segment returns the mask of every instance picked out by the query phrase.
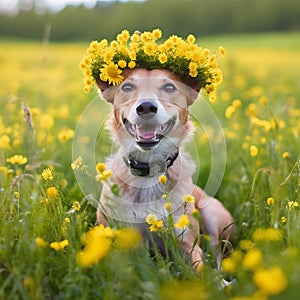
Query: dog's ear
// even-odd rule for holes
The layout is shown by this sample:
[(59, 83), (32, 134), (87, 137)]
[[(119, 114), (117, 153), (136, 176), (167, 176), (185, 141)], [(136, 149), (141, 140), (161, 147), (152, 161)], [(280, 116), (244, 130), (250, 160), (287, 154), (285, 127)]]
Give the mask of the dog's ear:
[(186, 89), (187, 93), (187, 102), (188, 106), (192, 105), (194, 102), (199, 96), (199, 95), (201, 88), (199, 84), (199, 83), (192, 81), (185, 82), (185, 83), (187, 87)]
[(114, 100), (115, 88), (115, 86), (110, 85), (106, 82), (99, 80), (97, 80), (96, 83), (99, 89), (101, 96), (108, 102), (112, 104)]

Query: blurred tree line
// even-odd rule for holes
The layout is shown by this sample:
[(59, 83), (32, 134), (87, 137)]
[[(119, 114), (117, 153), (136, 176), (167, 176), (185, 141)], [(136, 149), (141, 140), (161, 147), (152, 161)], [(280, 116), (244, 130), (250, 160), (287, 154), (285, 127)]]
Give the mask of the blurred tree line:
[(56, 13), (46, 12), (42, 14), (37, 14), (34, 8), (28, 11), (20, 11), (16, 16), (0, 15), (0, 36), (15, 36), (33, 39), (42, 39), (44, 35), (50, 34), (50, 39), (54, 41), (89, 40), (104, 38), (112, 39), (116, 34), (125, 28), (132, 32), (136, 30), (149, 30), (160, 27), (166, 36), (172, 34), (186, 35), (192, 32), (195, 36), (228, 33), (292, 30), (300, 30), (300, 0), (172, 0), (149, 0), (144, 2), (99, 2), (92, 10), (82, 6), (68, 6)]

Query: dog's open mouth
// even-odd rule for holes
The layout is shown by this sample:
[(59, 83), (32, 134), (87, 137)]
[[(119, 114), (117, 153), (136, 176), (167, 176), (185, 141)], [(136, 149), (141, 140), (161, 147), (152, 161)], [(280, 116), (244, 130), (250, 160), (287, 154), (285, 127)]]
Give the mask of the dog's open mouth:
[(124, 118), (123, 123), (127, 131), (135, 140), (138, 145), (142, 148), (146, 150), (151, 148), (157, 145), (172, 129), (176, 120), (175, 116), (163, 124), (152, 125), (150, 124), (132, 124), (128, 119)]

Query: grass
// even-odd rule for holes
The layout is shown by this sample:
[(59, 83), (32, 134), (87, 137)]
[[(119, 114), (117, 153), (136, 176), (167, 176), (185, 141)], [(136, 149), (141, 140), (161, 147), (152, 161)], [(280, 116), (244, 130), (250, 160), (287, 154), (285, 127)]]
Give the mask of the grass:
[[(203, 271), (197, 274), (181, 256), (171, 231), (162, 235), (173, 255), (164, 260), (157, 252), (153, 259), (142, 242), (131, 249), (123, 249), (117, 241), (126, 233), (113, 231), (109, 249), (100, 262), (86, 268), (78, 264), (78, 254), (85, 249), (82, 236), (95, 226), (96, 211), (93, 200), (98, 197), (102, 185), (94, 181), (88, 198), (82, 192), (70, 165), (77, 156), (72, 151), (72, 142), (78, 120), (97, 94), (86, 95), (82, 91), (82, 75), (78, 65), (87, 46), (82, 44), (44, 44), (2, 40), (0, 50), (1, 75), (0, 105), (1, 111), (0, 124), (0, 298), (5, 299), (235, 299), (297, 299), (300, 276), (299, 190), (300, 186), (299, 138), (300, 132), (299, 82), (300, 56), (299, 33), (291, 33), (216, 37), (203, 39), (204, 45), (215, 49), (220, 44), (226, 47), (227, 56), (220, 59), (224, 75), (224, 81), (218, 93), (217, 101), (208, 105), (220, 127), (200, 113), (207, 108), (199, 99), (190, 110), (198, 130), (189, 148), (199, 161), (199, 175), (194, 178), (202, 187), (206, 186), (214, 162), (222, 164), (212, 152), (220, 146), (224, 134), (227, 154), (224, 176), (216, 195), (232, 213), (237, 226), (237, 230), (231, 253), (223, 262), (223, 270), (219, 273), (212, 268), (214, 260), (206, 235), (198, 236), (207, 256)], [(110, 152), (112, 145), (102, 126), (95, 147), (95, 160), (100, 163)], [(100, 127), (109, 110), (109, 106), (98, 99), (91, 121)], [(16, 154), (22, 155), (28, 159), (25, 164), (12, 164), (6, 160)], [(219, 287), (220, 277), (232, 281), (232, 285), (223, 289)], [(53, 179), (41, 175), (46, 168), (53, 168)], [(88, 136), (83, 136), (81, 142), (83, 149), (90, 147)], [(96, 172), (89, 168), (91, 175)], [(29, 109), (31, 118), (26, 113)]]

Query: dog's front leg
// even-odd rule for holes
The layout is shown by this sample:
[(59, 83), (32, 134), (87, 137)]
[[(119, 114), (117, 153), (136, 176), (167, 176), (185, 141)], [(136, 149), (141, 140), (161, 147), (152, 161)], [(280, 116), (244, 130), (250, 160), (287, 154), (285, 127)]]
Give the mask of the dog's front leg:
[(190, 219), (190, 227), (186, 227), (183, 229), (176, 229), (175, 232), (178, 238), (179, 245), (182, 253), (185, 258), (189, 260), (192, 266), (197, 270), (201, 269), (203, 262), (202, 250), (200, 247), (198, 242), (195, 242), (197, 238), (197, 236), (196, 232), (199, 232), (199, 228), (198, 223), (197, 223)]

